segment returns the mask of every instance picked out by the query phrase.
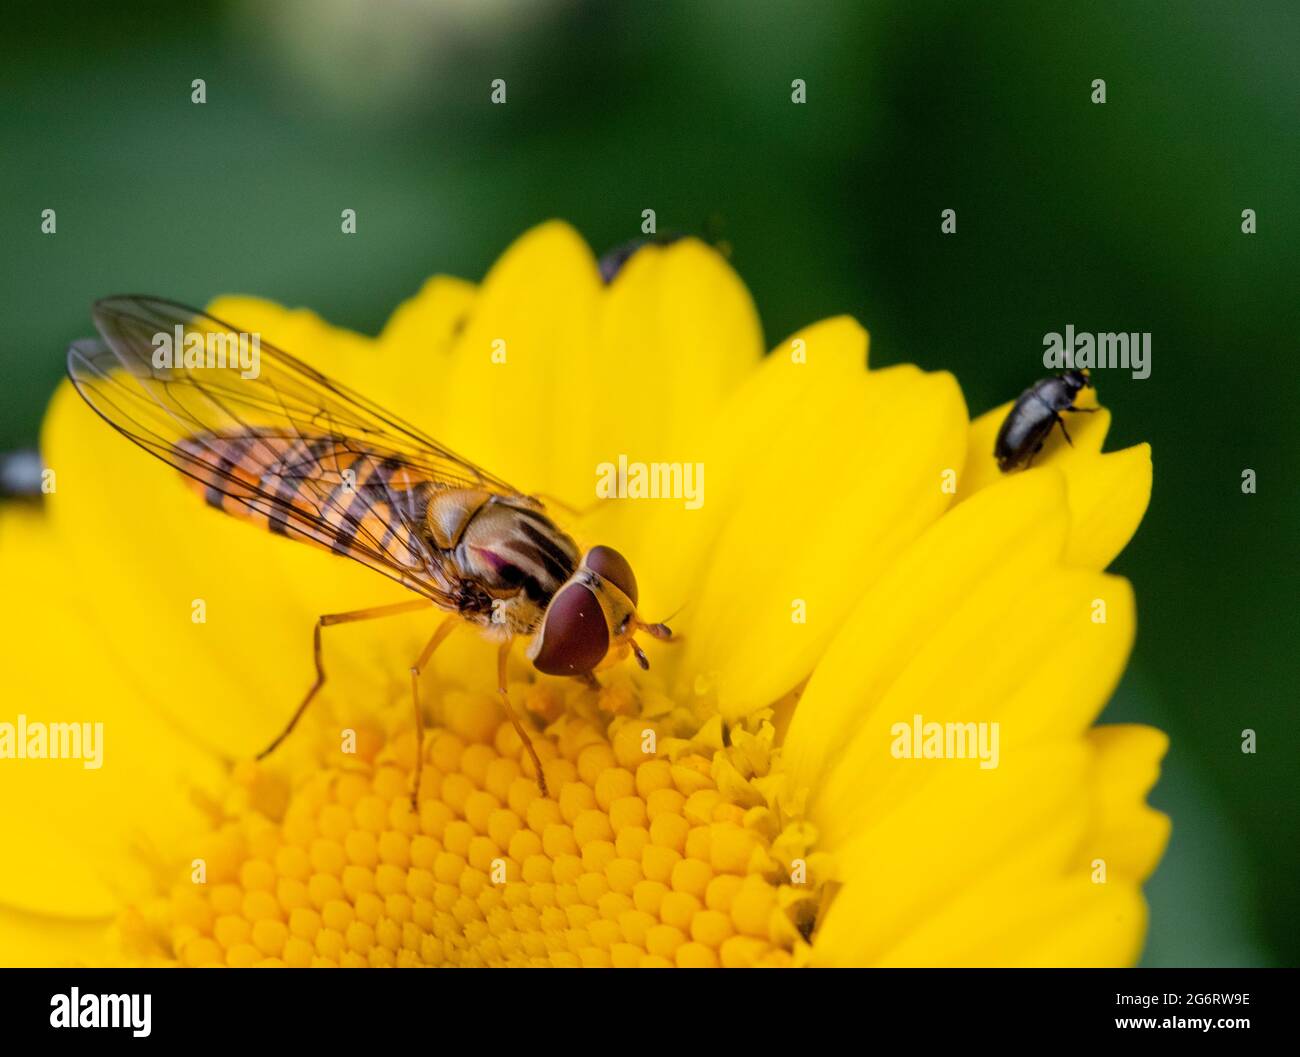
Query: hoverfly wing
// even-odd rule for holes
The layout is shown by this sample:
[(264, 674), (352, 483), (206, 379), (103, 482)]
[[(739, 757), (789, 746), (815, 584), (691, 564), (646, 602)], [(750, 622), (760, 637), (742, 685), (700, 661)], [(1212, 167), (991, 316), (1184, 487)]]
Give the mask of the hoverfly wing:
[(240, 370), (239, 332), (203, 312), (158, 299), (121, 296), (97, 303), (92, 314), (104, 340), (74, 342), (68, 353), (68, 374), (90, 406), (123, 435), (197, 482), (210, 504), (265, 525), (276, 533), (314, 543), (367, 565), (447, 608), (456, 608), (453, 578), (445, 575), (437, 552), (423, 537), (423, 515), (432, 489), (471, 486), (518, 498), (514, 489), (438, 444), (416, 429), (295, 358), (259, 340), (257, 371)]
[[(448, 449), (416, 427), (385, 410), (363, 396), (260, 338), (256, 377), (245, 379), (239, 370), (222, 371), (217, 377), (219, 387), (204, 382), (213, 397), (230, 398), (241, 420), (266, 416), (275, 423), (287, 417), (314, 433), (330, 432), (400, 453), (413, 464), (425, 467), (431, 476), (451, 486), (484, 488), (505, 495), (518, 496), (517, 489)], [(91, 310), (97, 329), (128, 371), (139, 376), (153, 375), (161, 380), (193, 376), (196, 367), (155, 366), (158, 335), (171, 335), (174, 357), (182, 351), (175, 347), (178, 332), (186, 342), (202, 339), (202, 349), (210, 344), (231, 347), (243, 334), (234, 327), (199, 310), (159, 298), (134, 295), (102, 299)], [(232, 385), (233, 378), (252, 385)]]

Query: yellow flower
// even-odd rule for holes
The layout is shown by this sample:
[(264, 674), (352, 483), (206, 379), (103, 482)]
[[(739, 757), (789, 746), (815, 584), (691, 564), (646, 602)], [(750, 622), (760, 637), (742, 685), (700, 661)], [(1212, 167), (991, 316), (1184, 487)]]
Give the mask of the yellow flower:
[[(596, 466), (619, 459), (704, 465), (704, 502), (609, 500), (572, 527), (583, 544), (609, 543), (630, 557), (651, 619), (672, 615), (681, 642), (652, 645), (649, 673), (626, 664), (603, 674), (600, 692), (511, 663), (511, 699), (533, 719), (552, 797), (541, 797), (494, 697), (493, 647), (466, 628), (436, 654), (424, 685), (430, 716), (418, 813), (406, 793), (416, 751), (406, 672), (437, 615), (417, 614), (326, 631), (327, 690), (275, 755), (253, 763), (311, 681), (310, 632), (315, 616), (402, 599), (401, 589), (351, 562), (262, 533), (206, 507), (164, 466), (117, 439), (64, 385), (47, 415), (43, 448), (56, 488), (41, 511), (11, 505), (0, 513), (0, 572), (10, 590), (0, 648), (11, 710), (32, 722), (103, 722), (102, 767), (71, 760), (0, 760), (0, 960), (7, 964), (177, 962), (182, 964), (959, 965), (1132, 964), (1146, 933), (1141, 885), (1163, 852), (1169, 821), (1144, 804), (1167, 739), (1149, 727), (1092, 725), (1123, 670), (1135, 629), (1131, 586), (1102, 571), (1137, 529), (1150, 493), (1148, 446), (1102, 455), (1108, 411), (1072, 420), (1073, 449), (1054, 438), (1031, 470), (1004, 477), (993, 466), (993, 437), (1005, 406), (971, 422), (954, 378), (906, 366), (867, 371), (867, 334), (848, 317), (818, 322), (764, 355), (754, 305), (726, 263), (697, 240), (640, 250), (607, 287), (588, 248), (568, 226), (550, 222), (521, 237), (479, 285), (435, 277), (372, 339), (334, 329), (312, 314), (241, 297), (218, 301), (212, 313), (301, 356), (509, 480), (577, 507), (591, 504)], [(932, 731), (980, 734), (982, 758), (923, 758)]]

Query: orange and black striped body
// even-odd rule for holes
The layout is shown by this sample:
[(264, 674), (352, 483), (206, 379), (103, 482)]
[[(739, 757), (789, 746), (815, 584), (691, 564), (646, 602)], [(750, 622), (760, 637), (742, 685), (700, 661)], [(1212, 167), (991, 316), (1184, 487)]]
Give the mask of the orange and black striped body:
[(305, 541), (370, 565), (377, 554), (386, 566), (408, 570), (418, 582), (437, 584), (434, 601), (480, 624), (516, 634), (532, 634), (553, 595), (576, 570), (580, 556), (577, 545), (548, 519), (536, 501), (431, 481), (392, 452), (359, 449), (355, 441), (334, 435), (304, 436), (269, 430), (250, 430), (235, 434), (205, 433), (181, 441), (178, 447), (193, 488), (212, 506), (284, 536)]
[[(342, 556), (351, 556), (359, 537), (378, 542), (383, 553), (397, 564), (423, 570), (423, 548), (407, 526), (423, 523), (431, 482), (416, 480), (399, 460), (372, 452), (359, 452), (343, 438), (325, 436), (302, 438), (263, 430), (234, 435), (205, 434), (180, 443), (180, 450), (192, 458), (192, 484), (211, 506), (259, 525), (276, 534), (312, 542)], [(321, 522), (333, 530), (327, 535), (312, 529)]]

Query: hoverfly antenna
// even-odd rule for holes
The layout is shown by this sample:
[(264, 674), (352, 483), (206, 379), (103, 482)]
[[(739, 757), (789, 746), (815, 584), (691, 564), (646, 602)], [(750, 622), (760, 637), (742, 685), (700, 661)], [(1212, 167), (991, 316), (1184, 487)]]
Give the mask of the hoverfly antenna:
[(661, 641), (675, 641), (673, 633), (667, 624), (662, 622), (658, 623), (650, 624), (638, 622), (636, 626), (638, 630), (643, 631), (655, 638)]

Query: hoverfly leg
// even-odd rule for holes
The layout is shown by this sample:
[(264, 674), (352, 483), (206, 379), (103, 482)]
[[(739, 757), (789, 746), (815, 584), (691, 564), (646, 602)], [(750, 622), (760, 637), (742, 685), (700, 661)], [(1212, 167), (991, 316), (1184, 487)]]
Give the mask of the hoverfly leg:
[(415, 720), (416, 742), (416, 755), (411, 794), (412, 809), (418, 812), (418, 800), (424, 752), (424, 738), (423, 715), (420, 703), (419, 686), (419, 678), (434, 652), (461, 620), (458, 614), (451, 614), (438, 627), (410, 670)]
[(597, 693), (602, 689), (602, 685), (597, 677), (591, 672), (585, 672), (571, 676), (582, 684)]
[(519, 717), (509, 699), (507, 677), (508, 659), (513, 640), (508, 638), (501, 645), (498, 652), (498, 689), (504, 709), (532, 762), (534, 766), (539, 790), (544, 797), (549, 795), (541, 762), (536, 750)]
[(270, 755), (292, 731), (319, 690), (323, 687), (326, 677), (322, 662), (321, 632), (325, 618), (321, 616), (315, 625), (313, 635), (313, 655), (316, 674), (315, 681), (293, 714), (288, 723), (274, 740), (254, 758), (260, 761)]
[(283, 730), (269, 745), (256, 756), (257, 761), (263, 759), (276, 749), (293, 730), (311, 702), (325, 683), (326, 675), (323, 667), (321, 633), (325, 626), (380, 618), (426, 608), (431, 604), (425, 600), (418, 600), (334, 614), (321, 615), (315, 626), (313, 636), (313, 656), (316, 675), (315, 681)]

